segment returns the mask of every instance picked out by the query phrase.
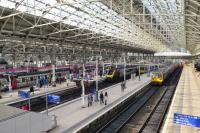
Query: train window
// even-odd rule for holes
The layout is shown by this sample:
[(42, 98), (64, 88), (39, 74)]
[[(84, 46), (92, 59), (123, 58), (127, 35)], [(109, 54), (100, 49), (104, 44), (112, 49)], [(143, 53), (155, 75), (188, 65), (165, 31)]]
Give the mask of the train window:
[(108, 74), (113, 74), (113, 70), (110, 70), (109, 69)]
[(25, 78), (22, 78), (22, 82), (25, 82)]
[(162, 78), (162, 74), (160, 72), (158, 75), (158, 78)]
[(161, 73), (153, 73), (152, 77), (155, 78), (162, 78), (162, 77)]

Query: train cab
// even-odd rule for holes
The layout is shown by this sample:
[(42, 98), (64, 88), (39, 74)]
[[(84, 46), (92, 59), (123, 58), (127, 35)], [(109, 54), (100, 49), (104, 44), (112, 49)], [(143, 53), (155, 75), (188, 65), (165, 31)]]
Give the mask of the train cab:
[(118, 69), (115, 69), (113, 68), (109, 70), (106, 75), (106, 79), (109, 81), (114, 81), (120, 78), (120, 73)]
[(110, 69), (106, 75), (106, 78), (113, 78), (115, 71), (114, 69)]
[(163, 81), (163, 74), (162, 73), (158, 71), (159, 72), (153, 72), (151, 78), (151, 84), (160, 85), (162, 85)]

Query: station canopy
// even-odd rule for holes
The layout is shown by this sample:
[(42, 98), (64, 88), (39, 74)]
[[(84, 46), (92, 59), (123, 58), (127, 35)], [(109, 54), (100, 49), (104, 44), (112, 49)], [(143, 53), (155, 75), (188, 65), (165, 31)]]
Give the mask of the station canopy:
[(176, 56), (177, 57), (178, 56), (183, 57), (187, 56), (191, 56), (191, 54), (187, 52), (161, 52), (153, 54), (156, 56), (168, 56), (172, 57)]
[(198, 41), (199, 29), (198, 18), (199, 2), (192, 0), (171, 0), (169, 1), (163, 0), (83, 0), (0, 0), (0, 11), (1, 15), (0, 20), (1, 25), (0, 44), (1, 53), (6, 54), (53, 54), (58, 54), (63, 55), (66, 53), (86, 50), (99, 53), (118, 53), (123, 51), (132, 52), (130, 51), (153, 53), (163, 51), (172, 51), (179, 47), (187, 49), (192, 53), (198, 52)]

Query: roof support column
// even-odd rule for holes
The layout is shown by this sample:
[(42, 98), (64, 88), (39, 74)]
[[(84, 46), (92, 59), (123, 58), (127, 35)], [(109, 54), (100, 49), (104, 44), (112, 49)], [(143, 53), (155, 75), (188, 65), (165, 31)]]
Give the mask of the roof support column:
[(141, 62), (140, 53), (138, 53), (138, 67), (139, 79), (137, 80), (141, 81), (140, 74), (140, 62), (141, 64), (140, 60)]
[(126, 87), (126, 69), (127, 57), (127, 52), (124, 52), (124, 56), (123, 54), (124, 60), (124, 83)]
[(86, 51), (85, 46), (84, 46), (82, 60), (83, 72), (83, 76), (81, 81), (82, 91), (82, 96), (81, 94), (82, 98), (82, 107), (85, 107), (85, 90), (84, 81), (86, 76), (85, 73), (85, 65), (86, 61), (85, 63), (86, 59), (85, 61)]

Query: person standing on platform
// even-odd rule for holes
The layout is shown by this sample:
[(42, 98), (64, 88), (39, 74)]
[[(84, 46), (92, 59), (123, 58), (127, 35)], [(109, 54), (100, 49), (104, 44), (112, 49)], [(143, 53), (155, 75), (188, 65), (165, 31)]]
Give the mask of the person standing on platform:
[(34, 88), (35, 87), (31, 86), (29, 91), (31, 95), (31, 92), (34, 96)]
[(42, 86), (42, 79), (40, 79), (39, 84), (40, 89)]
[(36, 82), (36, 87), (39, 88), (39, 79), (37, 78), (35, 82)]
[(48, 85), (48, 80), (46, 79), (44, 79), (43, 84), (44, 82), (44, 87), (47, 88), (49, 87), (47, 87)]
[(103, 104), (104, 102), (104, 96), (102, 92), (100, 94), (100, 104)]
[(88, 108), (90, 105), (90, 95), (88, 95), (87, 99), (88, 103)]
[(103, 73), (101, 69), (99, 73), (100, 77), (102, 77)]
[(125, 90), (124, 85), (125, 85), (123, 81), (121, 84), (121, 91), (124, 92), (124, 88)]
[(94, 95), (90, 94), (90, 99), (91, 99), (90, 104), (92, 107), (93, 100), (93, 96)]
[(66, 76), (66, 80), (67, 84), (65, 85), (69, 86), (69, 80), (70, 78), (68, 73)]
[(91, 94), (88, 94), (88, 107), (92, 106), (92, 103), (93, 99)]
[(104, 97), (105, 101), (104, 99), (105, 102), (105, 105), (107, 105), (108, 97), (108, 95), (106, 91)]

